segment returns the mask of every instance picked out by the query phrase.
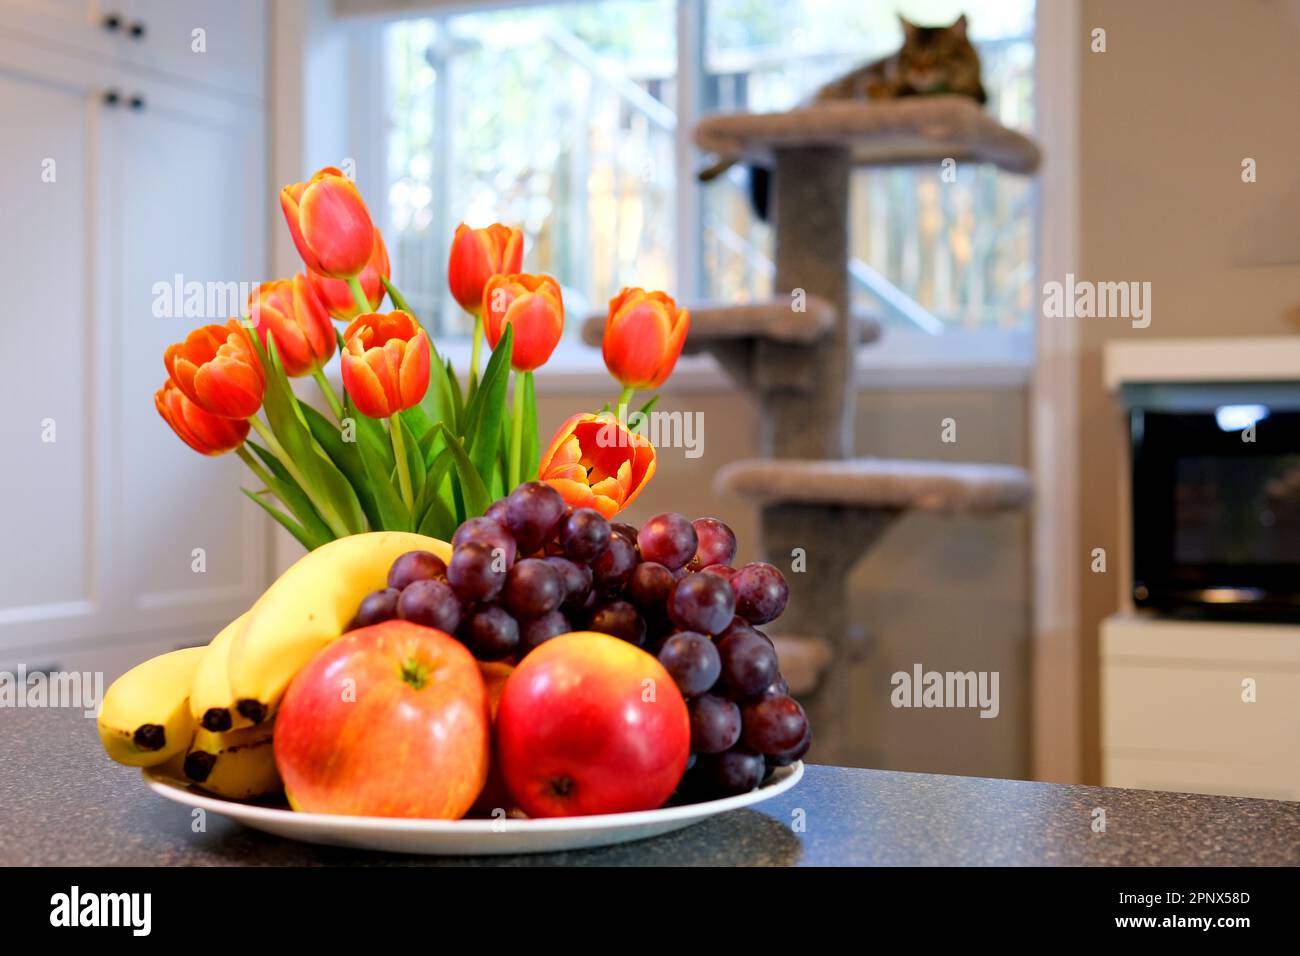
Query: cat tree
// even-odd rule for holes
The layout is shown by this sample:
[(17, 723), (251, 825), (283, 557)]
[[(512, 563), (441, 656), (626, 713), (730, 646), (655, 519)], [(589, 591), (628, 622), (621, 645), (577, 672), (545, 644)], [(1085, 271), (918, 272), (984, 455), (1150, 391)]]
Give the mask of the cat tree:
[[(848, 223), (850, 170), (855, 166), (926, 165), (938, 171), (943, 161), (990, 163), (1010, 172), (1028, 174), (1036, 170), (1040, 154), (1034, 142), (996, 122), (971, 100), (951, 95), (883, 101), (823, 103), (781, 113), (716, 115), (702, 120), (696, 130), (696, 143), (706, 151), (764, 164), (773, 170), (776, 298), (767, 304), (694, 309), (687, 344), (691, 351), (709, 351), (759, 406), (759, 458), (731, 463), (716, 476), (719, 489), (759, 505), (764, 559), (788, 569), (796, 547), (806, 556), (806, 571), (788, 574), (792, 598), (784, 620), (797, 623), (799, 633), (786, 633), (779, 647), (817, 730), (815, 757), (825, 763), (843, 760), (851, 693), (847, 662), (862, 655), (863, 642), (847, 620), (847, 575), (854, 565), (899, 515), (916, 510), (950, 514), (992, 514), (1023, 509), (1031, 496), (1026, 471), (1007, 465), (854, 458), (854, 347), (875, 336), (875, 326), (850, 313)], [(791, 291), (806, 292), (806, 312), (793, 312)], [(588, 341), (598, 344), (602, 328), (597, 320), (583, 330)]]

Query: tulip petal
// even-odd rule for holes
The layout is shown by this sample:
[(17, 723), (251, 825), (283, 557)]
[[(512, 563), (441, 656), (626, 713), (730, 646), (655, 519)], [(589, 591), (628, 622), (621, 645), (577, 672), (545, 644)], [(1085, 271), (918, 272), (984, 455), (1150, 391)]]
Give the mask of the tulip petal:
[(384, 418), (390, 414), (390, 407), (387, 402), (387, 398), (379, 377), (365, 359), (350, 352), (344, 352), (341, 362), (341, 366), (344, 388), (359, 411), (370, 418)]
[(297, 191), (297, 185), (281, 191), (281, 201), (291, 233), (304, 261), (311, 270), (333, 278), (345, 279), (358, 274), (363, 270), (372, 252), (374, 227), (365, 204), (355, 186), (332, 167), (317, 172), (303, 190)]

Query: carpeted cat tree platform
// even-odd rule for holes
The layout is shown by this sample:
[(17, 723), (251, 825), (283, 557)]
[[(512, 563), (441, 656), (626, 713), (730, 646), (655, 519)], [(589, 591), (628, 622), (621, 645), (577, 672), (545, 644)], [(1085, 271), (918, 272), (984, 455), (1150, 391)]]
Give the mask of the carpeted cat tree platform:
[[(760, 508), (764, 558), (787, 571), (795, 548), (807, 557), (806, 571), (787, 574), (792, 598), (784, 619), (800, 632), (783, 634), (778, 647), (793, 690), (801, 695), (817, 733), (812, 755), (821, 762), (843, 762), (850, 731), (846, 724), (851, 694), (847, 662), (862, 651), (847, 620), (847, 576), (855, 563), (900, 515), (914, 510), (953, 514), (994, 514), (1022, 510), (1030, 500), (1030, 479), (1023, 469), (1005, 465), (854, 458), (854, 347), (875, 337), (879, 326), (852, 314), (849, 307), (848, 191), (853, 166), (933, 165), (938, 176), (942, 161), (990, 163), (1015, 174), (1035, 172), (1041, 156), (1034, 142), (998, 123), (967, 97), (934, 96), (885, 101), (827, 102), (782, 113), (718, 115), (700, 121), (696, 142), (705, 150), (772, 167), (777, 297), (766, 305), (714, 306), (693, 311), (687, 346), (690, 351), (709, 351), (760, 406), (759, 458), (729, 464), (716, 477), (719, 490), (751, 500)], [(793, 312), (790, 291), (806, 292), (807, 311)], [(599, 342), (599, 322), (584, 330), (588, 341)]]

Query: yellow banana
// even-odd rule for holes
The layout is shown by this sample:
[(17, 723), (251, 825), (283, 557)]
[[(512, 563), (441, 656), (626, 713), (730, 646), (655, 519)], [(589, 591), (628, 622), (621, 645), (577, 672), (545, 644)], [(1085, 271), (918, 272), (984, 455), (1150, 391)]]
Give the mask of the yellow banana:
[(279, 791), (282, 787), (275, 763), (272, 738), (273, 721), (262, 725), (221, 733), (198, 728), (183, 765), (184, 778), (212, 793), (233, 799), (248, 799)]
[(177, 782), (183, 785), (189, 782), (184, 773), (184, 762), (192, 745), (192, 737), (190, 742), (186, 744), (185, 748), (163, 763), (146, 769), (145, 773), (151, 778)]
[(219, 732), (251, 726), (252, 722), (237, 712), (228, 677), (228, 661), (230, 645), (247, 618), (247, 613), (237, 618), (220, 631), (208, 645), (209, 651), (202, 659), (195, 674), (189, 697), (190, 709), (196, 724), (210, 731)]
[(434, 538), (406, 532), (385, 531), (364, 533), (337, 539), (306, 554), (280, 576), (246, 614), (245, 623), (232, 640), (227, 664), (229, 682), (238, 713), (251, 722), (260, 723), (273, 713), (292, 678), (318, 651), (343, 633), (365, 595), (385, 586), (390, 565), (399, 555), (412, 550), (428, 550), (446, 561), (450, 559), (451, 545)]
[(162, 764), (187, 747), (195, 731), (188, 700), (194, 674), (207, 650), (206, 645), (168, 652), (143, 662), (118, 678), (105, 693), (97, 723), (103, 746), (113, 760), (131, 766), (148, 767)]

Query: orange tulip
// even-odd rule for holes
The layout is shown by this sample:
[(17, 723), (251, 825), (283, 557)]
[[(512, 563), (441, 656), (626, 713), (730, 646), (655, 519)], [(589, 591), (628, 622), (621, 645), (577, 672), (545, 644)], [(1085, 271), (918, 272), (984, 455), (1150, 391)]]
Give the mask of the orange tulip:
[[(316, 293), (324, 304), (331, 318), (348, 323), (362, 312), (347, 282), (343, 280), (329, 278), (308, 270), (307, 278)], [(359, 276), (360, 283), (372, 311), (378, 308), (386, 292), (380, 278), (391, 278), (391, 267), (386, 247), (379, 229), (374, 228), (374, 242), (370, 258)]]
[(173, 380), (169, 379), (155, 394), (155, 405), (161, 416), (181, 439), (194, 450), (204, 455), (215, 456), (235, 449), (244, 442), (250, 427), (248, 421), (220, 417), (209, 413), (188, 399)]
[(613, 414), (580, 413), (567, 420), (558, 431), (540, 461), (539, 478), (557, 489), (568, 504), (575, 508), (594, 508), (608, 519), (631, 504), (653, 476), (656, 468), (656, 450), (645, 437), (629, 431)]
[(325, 364), (333, 354), (336, 343), (334, 329), (324, 305), (302, 272), (291, 280), (285, 279), (261, 284), (250, 298), (249, 312), (263, 346), (267, 343), (268, 335), (273, 336), (277, 352), (288, 377), (298, 377), (314, 372)]
[(263, 369), (239, 320), (232, 319), (224, 325), (208, 324), (190, 332), (184, 342), (171, 345), (165, 350), (164, 363), (171, 378), (186, 398), (208, 413), (227, 418), (243, 419), (254, 415), (261, 405), (265, 384)]
[(300, 182), (283, 187), (280, 194), (281, 205), (294, 242), (303, 260), (312, 271), (337, 279), (348, 279), (361, 273), (372, 253), (374, 227), (364, 202), (354, 184), (337, 168), (327, 167), (320, 170), (307, 182)]
[(491, 276), (483, 290), (483, 310), (486, 336), (491, 347), (495, 349), (508, 323), (513, 327), (512, 366), (516, 371), (532, 371), (546, 362), (559, 342), (563, 330), (564, 314), (560, 287), (552, 277), (541, 275), (516, 274)]
[(449, 259), (449, 285), (453, 296), (463, 309), (478, 317), (483, 309), (483, 289), (493, 275), (518, 273), (521, 268), (523, 252), (523, 237), (520, 230), (497, 223), (482, 229), (473, 229), (462, 223), (456, 228)]
[(386, 314), (366, 312), (353, 320), (344, 333), (345, 345), (341, 358), (343, 384), (358, 409), (370, 418), (384, 418), (418, 404), (427, 391), (430, 375), (430, 347), (426, 333), (409, 313), (398, 310)]
[(638, 288), (624, 288), (609, 304), (602, 345), (603, 356), (610, 373), (627, 389), (656, 389), (669, 377), (680, 355), (689, 326), (689, 311), (683, 308), (679, 310), (674, 300), (663, 292), (647, 292)]

